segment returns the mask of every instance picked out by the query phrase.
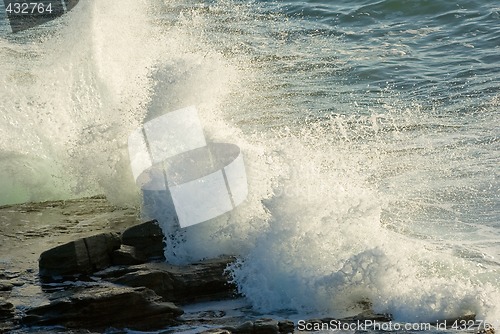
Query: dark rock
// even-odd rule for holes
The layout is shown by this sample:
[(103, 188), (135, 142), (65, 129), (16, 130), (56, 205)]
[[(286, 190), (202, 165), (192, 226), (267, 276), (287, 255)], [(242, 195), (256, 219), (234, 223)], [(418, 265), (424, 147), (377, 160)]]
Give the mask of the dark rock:
[(14, 317), (14, 305), (11, 303), (1, 298), (0, 299), (0, 320), (3, 320), (8, 319)]
[(336, 322), (339, 323), (347, 323), (364, 322), (368, 321), (377, 322), (388, 322), (392, 320), (392, 316), (388, 314), (379, 314), (375, 313), (370, 310), (366, 310), (354, 316), (342, 318), (340, 319), (328, 317), (319, 319), (311, 319), (306, 321), (306, 323), (317, 324)]
[(4, 270), (0, 272), (0, 279), (5, 279), (9, 280), (12, 279), (17, 278), (22, 274), (18, 271)]
[(339, 320), (342, 322), (353, 322), (362, 321), (360, 322), (371, 320), (369, 321), (384, 322), (388, 322), (392, 320), (392, 316), (388, 314), (377, 314), (370, 310), (367, 310), (353, 317), (345, 318)]
[(0, 291), (4, 291), (3, 292), (7, 291), (11, 291), (13, 288), (13, 284), (7, 281), (0, 281)]
[(148, 260), (146, 258), (137, 254), (135, 247), (126, 245), (122, 245), (120, 249), (113, 251), (112, 256), (112, 265), (135, 265), (144, 263)]
[(79, 239), (53, 248), (42, 253), (39, 260), (40, 276), (61, 276), (77, 274), (88, 274), (108, 267), (111, 263), (111, 258), (112, 252), (120, 247), (120, 241), (119, 236), (115, 233), (105, 233)]
[(275, 320), (271, 319), (259, 319), (254, 322), (248, 321), (236, 327), (228, 327), (222, 328), (228, 330), (232, 333), (237, 334), (286, 334), (293, 333), (295, 328), (293, 321), (286, 320), (280, 321)]
[(103, 286), (99, 287), (88, 287), (81, 290), (64, 292), (49, 304), (34, 308), (27, 311), (23, 323), (29, 326), (45, 326), (60, 325), (70, 328), (103, 329), (108, 327), (127, 328), (138, 330), (156, 330), (177, 323), (176, 318), (184, 312), (172, 303), (166, 302), (159, 302), (160, 297), (150, 290), (145, 288), (135, 288), (111, 286)]
[(388, 314), (377, 314), (370, 310), (366, 310), (359, 314), (351, 317), (340, 318), (340, 319), (328, 317), (319, 319), (312, 319), (306, 320), (306, 324), (310, 324), (312, 328), (321, 328), (321, 324), (330, 324), (335, 323), (340, 326), (341, 324), (346, 323), (348, 324), (360, 322), (365, 323), (369, 321), (374, 322), (387, 322), (392, 321), (392, 316)]
[(232, 332), (236, 334), (252, 334), (254, 329), (254, 325), (252, 321), (247, 321), (242, 324), (236, 327)]
[[(14, 332), (14, 330), (21, 328), (20, 327), (16, 320), (2, 320), (4, 321), (0, 321), (0, 333), (22, 333), (19, 331)], [(53, 334), (55, 333), (50, 333)]]
[(0, 297), (0, 333), (8, 333), (12, 330), (18, 327), (18, 316), (15, 315), (15, 309), (13, 304), (6, 300)]
[(224, 258), (213, 259), (185, 266), (175, 266), (164, 263), (148, 263), (134, 266), (124, 267), (113, 267), (95, 274), (95, 275), (113, 283), (121, 284), (133, 287), (146, 287), (154, 291), (166, 300), (176, 302), (188, 302), (204, 300), (227, 298), (234, 295), (235, 288), (232, 284), (228, 283), (229, 279), (225, 271), (228, 264), (235, 260), (231, 257), (222, 257)]
[(278, 322), (277, 320), (269, 319), (259, 319), (254, 322), (254, 325), (253, 334), (278, 334), (279, 332)]
[(209, 329), (209, 330), (198, 333), (201, 334), (232, 334), (232, 332), (228, 330), (224, 329)]
[(295, 329), (295, 325), (293, 321), (288, 320), (278, 321), (279, 333), (287, 334), (292, 333), (293, 333)]
[(164, 235), (156, 220), (147, 222), (133, 226), (125, 230), (122, 234), (121, 239), (123, 244), (135, 247), (137, 254), (146, 258), (158, 258), (165, 261), (164, 252), (165, 245), (164, 242)]
[(24, 282), (17, 280), (16, 281), (12, 281), (11, 284), (15, 287), (19, 287), (25, 285), (25, 282)]

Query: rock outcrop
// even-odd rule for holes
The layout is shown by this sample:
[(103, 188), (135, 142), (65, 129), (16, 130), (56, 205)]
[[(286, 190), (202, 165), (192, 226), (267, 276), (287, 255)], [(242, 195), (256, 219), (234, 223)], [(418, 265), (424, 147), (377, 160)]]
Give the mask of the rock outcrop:
[(131, 266), (123, 266), (111, 267), (94, 275), (110, 282), (124, 285), (132, 287), (146, 287), (154, 291), (165, 300), (169, 301), (185, 303), (194, 301), (219, 299), (233, 296), (235, 292), (235, 288), (232, 284), (228, 283), (229, 279), (225, 271), (229, 263), (233, 262), (235, 258), (229, 257), (223, 257), (183, 266), (176, 266), (165, 263), (149, 263)]
[(147, 260), (147, 258), (136, 251), (135, 247), (126, 245), (121, 245), (121, 247), (112, 253), (112, 265), (135, 265), (145, 263)]
[[(44, 283), (50, 283), (50, 289), (44, 290), (52, 301), (48, 304), (28, 310), (23, 320), (24, 326), (48, 326), (59, 325), (71, 328), (102, 329), (110, 327), (143, 330), (157, 330), (178, 322), (177, 317), (184, 312), (172, 302), (184, 303), (205, 300), (215, 300), (234, 296), (235, 288), (230, 283), (225, 271), (229, 263), (235, 260), (231, 257), (223, 257), (183, 266), (176, 266), (157, 261), (163, 259), (163, 235), (155, 220), (128, 228), (120, 235), (116, 233), (104, 233), (75, 240), (43, 252), (39, 259), (40, 275)], [(87, 281), (76, 284), (78, 288), (70, 288), (58, 278), (72, 278), (76, 276)], [(4, 284), (6, 289), (11, 289), (10, 285)]]
[(134, 247), (136, 253), (139, 258), (165, 260), (164, 253), (165, 244), (164, 243), (164, 235), (156, 220), (147, 222), (130, 227), (123, 232), (121, 238), (122, 244)]
[(42, 253), (39, 260), (40, 276), (46, 278), (58, 276), (83, 275), (90, 274), (108, 267), (111, 265), (136, 265), (152, 260), (164, 261), (164, 237), (161, 229), (155, 220), (144, 223), (133, 226), (125, 230), (120, 237), (117, 233), (103, 233), (89, 237), (81, 238), (53, 248)]
[(1, 321), (12, 318), (14, 315), (14, 308), (13, 304), (4, 299), (0, 298), (0, 321)]
[(289, 320), (283, 320), (281, 321), (273, 319), (266, 318), (262, 318), (254, 321), (248, 321), (236, 327), (226, 327), (219, 330), (226, 330), (230, 333), (237, 334), (287, 334), (294, 333), (295, 326), (293, 322)]
[(106, 268), (112, 263), (112, 252), (120, 247), (120, 239), (117, 233), (103, 233), (96, 235), (79, 239), (53, 248), (42, 253), (39, 260), (39, 271), (41, 277), (87, 274)]
[(0, 333), (7, 333), (7, 332), (15, 327), (18, 319), (16, 319), (14, 305), (10, 302), (0, 297)]
[(13, 288), (13, 284), (7, 281), (1, 281), (0, 279), (0, 292), (2, 292), (11, 291)]
[(22, 322), (27, 326), (45, 326), (60, 325), (70, 328), (103, 329), (108, 327), (127, 328), (139, 330), (147, 330), (158, 329), (176, 323), (176, 318), (184, 312), (171, 302), (161, 302), (159, 296), (149, 289), (112, 286), (99, 286), (97, 287), (87, 287), (83, 289), (65, 291), (56, 296), (49, 304), (34, 308), (28, 311)]

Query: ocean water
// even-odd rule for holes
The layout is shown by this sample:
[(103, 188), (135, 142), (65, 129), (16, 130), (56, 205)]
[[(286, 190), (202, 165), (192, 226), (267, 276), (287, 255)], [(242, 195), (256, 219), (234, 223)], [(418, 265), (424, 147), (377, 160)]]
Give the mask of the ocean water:
[(227, 216), (172, 233), (166, 255), (171, 262), (184, 263), (221, 254), (238, 254), (240, 261), (230, 269), (240, 291), (257, 312), (276, 314), (344, 316), (357, 312), (368, 301), (376, 312), (391, 313), (396, 321), (427, 322), (473, 313), (479, 318), (500, 326), (500, 214), (499, 187), (500, 143), (500, 4), (493, 0), (443, 0), (265, 1), (123, 0), (117, 3), (82, 0), (72, 11), (58, 19), (13, 35), (0, 8), (0, 204), (79, 197), (103, 192), (114, 203), (137, 205), (142, 201), (128, 163), (127, 136), (144, 122), (167, 112), (195, 104), (209, 140), (237, 144), (244, 154), (249, 190), (247, 201)]

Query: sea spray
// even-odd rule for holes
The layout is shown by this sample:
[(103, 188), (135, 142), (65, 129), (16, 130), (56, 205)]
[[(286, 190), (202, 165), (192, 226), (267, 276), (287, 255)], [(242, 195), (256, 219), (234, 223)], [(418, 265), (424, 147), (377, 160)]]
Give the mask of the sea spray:
[[(139, 56), (131, 51), (148, 42), (140, 33), (130, 34), (124, 39), (119, 39), (115, 36), (123, 36), (123, 25), (147, 28), (142, 18), (136, 15), (124, 25), (124, 18), (118, 15), (124, 8), (133, 4), (123, 3), (110, 9), (106, 5), (82, 1), (73, 11), (36, 30), (28, 30), (3, 40), (2, 84), (6, 89), (1, 91), (3, 121), (0, 126), (5, 141), (1, 143), (3, 172), (12, 174), (3, 175), (2, 179), (10, 179), (10, 184), (2, 193), (2, 203), (43, 200), (107, 193), (111, 199), (117, 199), (125, 193), (133, 193), (133, 182), (127, 182), (130, 171), (126, 169), (125, 142), (130, 126), (142, 121), (144, 112), (140, 106), (147, 101), (148, 75), (154, 57), (144, 52)], [(106, 22), (111, 26), (103, 27), (102, 13), (107, 12)], [(7, 153), (11, 152), (15, 159), (8, 158)], [(102, 38), (107, 40), (106, 47), (102, 45)], [(134, 3), (132, 7), (137, 8), (138, 3)]]
[[(294, 102), (315, 96), (323, 102), (327, 95), (299, 90), (296, 80), (310, 71), (320, 79), (328, 73), (337, 73), (334, 82), (346, 83), (341, 74), (350, 69), (342, 57), (321, 58), (317, 63), (295, 62), (282, 51), (298, 54), (301, 43), (285, 43), (291, 36), (281, 20), (273, 14), (255, 17), (244, 8), (221, 3), (207, 9), (197, 8), (184, 12), (178, 26), (191, 28), (180, 42), (183, 56), (166, 63), (155, 75), (155, 92), (149, 110), (150, 118), (182, 106), (182, 101), (199, 106), (201, 120), (209, 138), (236, 144), (242, 148), (249, 178), (249, 196), (246, 203), (224, 217), (168, 234), (166, 258), (175, 263), (186, 263), (223, 254), (238, 255), (240, 260), (231, 269), (235, 282), (257, 311), (276, 312), (285, 309), (302, 313), (341, 316), (357, 312), (369, 303), (375, 311), (391, 313), (400, 321), (430, 321), (472, 313), (487, 319), (498, 319), (498, 282), (493, 279), (498, 263), (481, 265), (457, 255), (455, 225), (445, 221), (451, 217), (470, 218), (454, 210), (457, 200), (467, 205), (465, 194), (474, 181), (462, 179), (452, 192), (433, 196), (436, 190), (450, 187), (445, 180), (461, 166), (459, 162), (470, 158), (471, 144), (456, 134), (457, 120), (415, 100), (407, 100), (393, 88), (368, 88), (361, 93), (338, 95), (339, 100), (333, 101), (333, 116), (312, 112), (302, 105), (298, 107)], [(235, 36), (230, 29), (222, 28), (204, 13), (219, 15), (226, 23), (234, 9), (242, 20), (256, 20), (256, 31), (264, 22), (281, 31), (276, 41), (249, 39), (254, 46), (232, 49)], [(339, 41), (316, 33), (307, 48), (319, 48), (327, 52)], [(488, 113), (481, 113), (481, 118), (475, 118), (478, 133), (483, 133), (481, 119), (491, 119)], [(213, 51), (213, 47), (224, 50), (225, 58)], [(426, 224), (434, 226), (432, 230), (426, 229)], [(469, 243), (471, 250), (479, 247)]]
[(498, 313), (495, 303), (498, 293), (490, 283), (479, 278), (492, 270), (455, 257), (442, 243), (412, 239), (402, 234), (385, 229), (382, 224), (381, 213), (389, 209), (381, 191), (377, 190), (368, 171), (358, 159), (374, 159), (374, 174), (380, 166), (376, 152), (379, 148), (348, 140), (338, 140), (335, 148), (326, 138), (331, 138), (337, 120), (312, 130), (305, 130), (300, 137), (286, 137), (281, 148), (292, 171), (288, 178), (282, 169), (280, 173), (283, 189), (295, 189), (280, 192), (263, 202), (270, 215), (269, 224), (257, 238), (254, 247), (230, 268), (240, 291), (262, 312), (285, 310), (335, 316), (346, 316), (360, 311), (369, 303), (375, 311), (393, 314), (398, 321), (432, 321), (473, 313), (482, 318)]

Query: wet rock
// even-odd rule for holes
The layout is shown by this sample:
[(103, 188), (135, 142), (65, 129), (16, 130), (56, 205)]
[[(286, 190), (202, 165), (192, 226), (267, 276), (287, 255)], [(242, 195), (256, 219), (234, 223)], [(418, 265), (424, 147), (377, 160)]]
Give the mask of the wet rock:
[(18, 316), (15, 315), (15, 309), (13, 304), (6, 300), (0, 297), (0, 333), (9, 333), (9, 331), (15, 329), (18, 325)]
[(118, 249), (112, 252), (112, 265), (135, 265), (144, 263), (148, 260), (144, 256), (140, 256), (136, 250), (134, 246), (123, 245)]
[[(0, 333), (16, 333), (12, 331), (18, 329), (19, 329), (20, 326), (15, 322), (17, 321), (6, 320), (8, 321), (0, 321)], [(21, 333), (22, 332), (16, 331), (17, 333)]]
[(238, 334), (250, 334), (253, 332), (254, 326), (253, 322), (251, 321), (247, 321), (230, 331), (233, 333)]
[(293, 321), (289, 320), (285, 320), (283, 321), (279, 321), (278, 324), (279, 329), (279, 333), (289, 334), (290, 333), (294, 333), (295, 327), (295, 325)]
[(151, 221), (136, 225), (129, 228), (124, 231), (121, 236), (122, 244), (135, 247), (137, 254), (148, 259), (153, 258), (157, 258), (161, 260), (165, 260), (164, 253), (165, 244), (164, 243), (164, 235), (156, 220)]
[(13, 304), (2, 298), (0, 298), (0, 320), (5, 320), (14, 317), (14, 308)]
[(259, 319), (254, 322), (253, 334), (278, 334), (279, 332), (278, 320), (269, 319)]
[(223, 258), (213, 259), (185, 266), (175, 266), (164, 263), (149, 263), (126, 267), (112, 267), (94, 275), (104, 279), (110, 282), (124, 285), (132, 287), (146, 287), (154, 291), (165, 300), (176, 302), (188, 302), (204, 300), (211, 300), (232, 297), (235, 290), (233, 285), (227, 282), (229, 279), (225, 272), (227, 265), (235, 260), (231, 257), (221, 257)]
[(172, 303), (159, 301), (160, 297), (150, 290), (145, 288), (135, 288), (111, 286), (87, 287), (87, 288), (74, 291), (64, 291), (47, 305), (40, 306), (27, 311), (23, 323), (29, 326), (46, 326), (59, 325), (71, 328), (102, 329), (110, 327), (123, 328), (128, 328), (136, 330), (156, 330), (177, 323), (176, 318), (184, 312)]
[(293, 321), (288, 320), (284, 320), (280, 321), (272, 319), (265, 318), (263, 319), (259, 319), (254, 322), (248, 321), (236, 327), (226, 327), (224, 328), (235, 334), (286, 334), (293, 333), (295, 328)]
[(15, 287), (19, 287), (25, 285), (25, 282), (18, 280), (14, 280), (16, 281), (12, 281), (11, 284)]
[(256, 334), (275, 334), (279, 333), (278, 321), (277, 320), (269, 319), (259, 319), (254, 322), (253, 327), (253, 333)]
[(330, 325), (331, 327), (333, 323), (341, 329), (343, 324), (364, 323), (370, 322), (374, 323), (377, 322), (379, 323), (392, 321), (392, 316), (388, 314), (379, 314), (375, 313), (370, 310), (366, 310), (356, 315), (351, 317), (347, 317), (339, 319), (330, 317), (318, 319), (310, 319), (305, 321), (306, 326), (309, 328), (322, 328), (324, 323)]
[(377, 314), (370, 310), (366, 310), (359, 314), (352, 317), (351, 317), (340, 319), (341, 322), (355, 322), (359, 321), (362, 322), (366, 321), (381, 322), (388, 322), (392, 320), (392, 316), (389, 314)]
[(0, 291), (4, 291), (3, 292), (7, 291), (11, 291), (13, 288), (13, 284), (7, 281), (0, 281)]
[(112, 252), (120, 247), (120, 241), (119, 236), (115, 233), (104, 233), (80, 239), (55, 247), (42, 253), (39, 260), (40, 275), (45, 277), (54, 276), (62, 276), (78, 274), (88, 274), (108, 267), (112, 262)]
[(204, 331), (198, 334), (232, 334), (232, 332), (228, 330), (224, 329), (209, 329), (211, 330)]
[(20, 276), (20, 272), (18, 271), (6, 270), (4, 270), (0, 272), (0, 279), (5, 279), (9, 280), (14, 278), (18, 278)]

